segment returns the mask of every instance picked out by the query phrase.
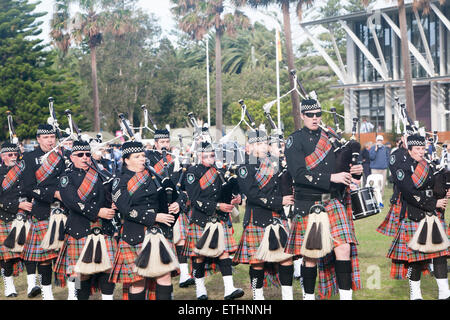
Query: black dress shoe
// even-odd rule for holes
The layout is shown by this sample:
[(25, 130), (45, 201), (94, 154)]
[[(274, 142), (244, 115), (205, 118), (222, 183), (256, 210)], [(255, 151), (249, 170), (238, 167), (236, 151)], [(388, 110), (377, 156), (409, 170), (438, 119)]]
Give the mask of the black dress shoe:
[(197, 300), (208, 300), (208, 296), (206, 295), (202, 295), (199, 297), (197, 297)]
[(33, 298), (40, 294), (41, 292), (41, 288), (39, 286), (35, 286), (30, 292), (29, 294), (28, 292), (28, 298)]
[(179, 287), (182, 288), (186, 288), (190, 286), (195, 284), (195, 279), (193, 278), (191, 278), (179, 284)]
[(231, 300), (239, 298), (243, 296), (244, 295), (244, 291), (242, 289), (238, 288), (229, 295), (224, 297), (225, 300)]
[(18, 293), (11, 293), (11, 294), (7, 296), (7, 298), (11, 298), (19, 296), (16, 294)]

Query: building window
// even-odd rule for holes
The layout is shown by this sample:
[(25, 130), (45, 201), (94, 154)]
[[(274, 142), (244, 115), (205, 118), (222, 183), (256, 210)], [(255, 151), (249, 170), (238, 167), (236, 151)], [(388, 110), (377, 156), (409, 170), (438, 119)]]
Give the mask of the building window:
[[(361, 121), (365, 118), (374, 125), (374, 131), (381, 131), (385, 131), (385, 89), (377, 89), (375, 90), (363, 90), (357, 92), (357, 98), (358, 106), (357, 104), (358, 116)], [(378, 124), (378, 130), (376, 129)]]

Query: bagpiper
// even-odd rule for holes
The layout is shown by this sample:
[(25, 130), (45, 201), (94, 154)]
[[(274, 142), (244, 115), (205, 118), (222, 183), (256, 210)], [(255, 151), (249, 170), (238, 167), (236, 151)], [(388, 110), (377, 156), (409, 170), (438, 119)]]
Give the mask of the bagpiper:
[(410, 300), (423, 300), (421, 290), (421, 274), (426, 271), (431, 260), (433, 264), (433, 272), (437, 282), (439, 299), (450, 299), (450, 293), (447, 275), (447, 260), (449, 253), (449, 244), (444, 217), (444, 213), (450, 191), (445, 192), (441, 197), (433, 191), (436, 179), (434, 166), (425, 160), (425, 138), (417, 134), (407, 136), (407, 145), (408, 149), (404, 159), (395, 157), (391, 159), (391, 163), (395, 166), (394, 183), (398, 187), (401, 207), (395, 235), (387, 256), (392, 261), (391, 270), (391, 277), (395, 279), (403, 279), (408, 278), (410, 289)]
[(293, 195), (281, 195), (278, 164), (273, 165), (272, 160), (278, 160), (278, 158), (272, 159), (269, 155), (268, 137), (264, 130), (250, 131), (248, 137), (249, 162), (240, 166), (238, 170), (239, 188), (246, 197), (246, 209), (243, 224), (244, 229), (237, 252), (234, 256), (233, 263), (239, 263), (250, 264), (249, 273), (254, 300), (264, 300), (263, 290), (265, 269), (271, 270), (267, 267), (268, 263), (277, 264), (283, 300), (293, 300), (292, 284), (293, 280), (293, 268), (292, 255), (284, 253), (289, 229), (287, 219), (282, 206), (293, 204)]
[(184, 181), (183, 176), (186, 166), (182, 166), (180, 158), (170, 152), (172, 149), (170, 145), (170, 132), (166, 129), (156, 129), (154, 135), (154, 149), (145, 151), (150, 161), (150, 165), (154, 168), (156, 173), (162, 177), (162, 187), (171, 189), (173, 195), (177, 194), (176, 198), (168, 200), (166, 192), (162, 192), (160, 200), (163, 207), (167, 207), (166, 211), (178, 208), (181, 211), (173, 228), (173, 235), (172, 240), (174, 243), (180, 268), (179, 287), (185, 288), (196, 283), (189, 271), (188, 259), (183, 253), (183, 248), (185, 243), (187, 232), (187, 227), (189, 223), (188, 217), (187, 206), (188, 201), (186, 192), (184, 190)]
[(117, 249), (117, 244), (114, 238), (115, 228), (112, 223), (115, 213), (115, 205), (107, 201), (107, 191), (99, 172), (92, 164), (90, 143), (83, 141), (75, 141), (71, 149), (70, 161), (74, 165), (60, 177), (60, 193), (62, 201), (68, 212), (68, 216), (66, 224), (64, 242), (54, 268), (54, 272), (65, 275), (68, 281), (76, 280), (78, 287), (76, 291), (76, 300), (88, 300), (90, 295), (93, 284), (101, 290), (103, 300), (113, 300), (113, 296), (115, 284), (109, 281), (109, 276)]
[(115, 283), (124, 283), (124, 299), (135, 300), (153, 299), (162, 300), (172, 300), (173, 289), (171, 277), (177, 273), (179, 269), (177, 258), (173, 252), (172, 247), (162, 233), (161, 224), (170, 226), (175, 222), (174, 215), (177, 209), (170, 209), (168, 213), (161, 213), (159, 197), (161, 187), (155, 175), (146, 164), (145, 150), (141, 142), (129, 141), (122, 145), (122, 152), (123, 162), (122, 173), (114, 180), (112, 198), (123, 218), (123, 224), (120, 234), (119, 246), (110, 277), (111, 281)]
[(17, 276), (24, 269), (20, 257), (29, 228), (28, 216), (33, 204), (24, 197), (23, 184), (23, 173), (25, 168), (24, 161), (18, 157), (19, 151), (17, 144), (6, 142), (2, 144), (0, 152), (1, 156), (0, 177), (1, 186), (0, 191), (0, 260), (3, 271), (4, 287), (4, 293), (6, 297), (17, 297), (17, 292), (14, 283), (13, 276)]
[(232, 271), (232, 261), (229, 255), (236, 251), (237, 246), (227, 222), (235, 204), (240, 204), (240, 195), (226, 202), (220, 202), (222, 189), (224, 184), (222, 168), (218, 169), (215, 166), (215, 155), (212, 145), (207, 142), (201, 142), (197, 150), (200, 163), (189, 168), (186, 177), (186, 190), (191, 203), (191, 210), (188, 236), (184, 248), (184, 254), (194, 259), (192, 263), (196, 287), (196, 295), (198, 300), (207, 300), (208, 296), (205, 284), (205, 263), (217, 264), (222, 274), (224, 285), (224, 300), (240, 298), (245, 294), (242, 289), (234, 287)]
[(44, 300), (53, 300), (52, 283), (52, 262), (59, 255), (56, 249), (45, 249), (41, 247), (41, 243), (46, 235), (50, 225), (49, 223), (51, 212), (55, 210), (63, 212), (59, 190), (59, 178), (65, 169), (65, 160), (62, 153), (62, 149), (56, 148), (56, 132), (53, 126), (46, 124), (40, 124), (37, 129), (36, 138), (39, 145), (35, 150), (27, 153), (24, 156), (25, 167), (24, 172), (24, 188), (27, 198), (32, 199), (31, 222), (31, 228), (24, 246), (21, 257), (24, 261), (27, 271), (28, 293), (31, 297), (38, 291), (34, 289), (36, 285), (36, 267), (41, 278), (42, 296)]
[(333, 272), (319, 272), (319, 294), (320, 298), (329, 297), (335, 292), (333, 283), (337, 282), (339, 290), (340, 300), (352, 300), (352, 289), (358, 288), (359, 276), (359, 266), (357, 258), (352, 249), (357, 243), (352, 220), (347, 213), (343, 204), (342, 185), (349, 186), (352, 182), (352, 174), (362, 174), (362, 165), (351, 167), (350, 172), (336, 172), (336, 158), (329, 138), (325, 131), (320, 128), (322, 111), (319, 103), (313, 99), (304, 99), (301, 104), (301, 117), (305, 126), (290, 135), (286, 142), (285, 151), (288, 169), (293, 179), (295, 201), (294, 206), (294, 216), (286, 249), (286, 253), (304, 257), (301, 272), (304, 293), (303, 300), (315, 300), (314, 292), (317, 275), (317, 264), (321, 267), (325, 261), (330, 260), (334, 262)]

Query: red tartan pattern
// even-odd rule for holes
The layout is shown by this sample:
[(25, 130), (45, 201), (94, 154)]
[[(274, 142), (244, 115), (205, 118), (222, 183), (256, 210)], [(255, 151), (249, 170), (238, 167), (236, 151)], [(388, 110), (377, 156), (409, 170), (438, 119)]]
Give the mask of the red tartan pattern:
[(425, 160), (421, 160), (417, 165), (411, 177), (416, 188), (420, 188), (423, 184), (428, 175), (429, 171), (429, 166)]
[[(145, 294), (145, 300), (156, 300), (156, 280), (152, 278), (145, 278), (144, 286)], [(128, 283), (124, 283), (123, 286), (123, 291), (122, 300), (129, 300), (128, 294), (129, 292), (129, 288), (130, 284)]]
[(266, 185), (272, 178), (274, 173), (274, 169), (270, 162), (266, 157), (263, 162), (260, 165), (260, 166), (255, 175), (256, 180), (260, 189), (263, 189)]
[[(352, 243), (357, 244), (352, 220), (348, 217), (346, 209), (343, 206), (337, 199), (331, 199), (333, 200), (323, 202), (324, 205), (329, 218), (331, 229), (331, 236), (334, 238), (334, 247), (347, 243)], [(308, 220), (308, 216), (303, 217), (297, 214), (292, 220), (291, 229), (285, 252), (296, 255), (301, 255), (300, 250), (303, 242), (304, 234), (305, 234)]]
[[(338, 288), (337, 281), (334, 264), (335, 262), (335, 255), (331, 253), (323, 258), (319, 259), (318, 264), (318, 274), (319, 278), (318, 285), (318, 293), (320, 299), (330, 299), (332, 295), (336, 295), (338, 292)], [(358, 290), (362, 288), (361, 280), (361, 276), (358, 256), (356, 244), (352, 243), (350, 245), (351, 252), (350, 253), (350, 258), (352, 269), (352, 290), (354, 291)]]
[(54, 250), (46, 250), (42, 249), (40, 245), (46, 233), (48, 228), (49, 220), (45, 220), (39, 221), (35, 217), (31, 217), (31, 225), (23, 250), (21, 254), (21, 258), (26, 261), (42, 262), (54, 259), (58, 257), (58, 252)]
[(82, 201), (85, 201), (93, 189), (98, 179), (98, 173), (94, 170), (91, 167), (87, 172), (82, 182), (77, 191), (77, 193), (79, 197)]
[[(198, 241), (201, 237), (203, 233), (204, 228), (203, 228), (193, 223), (189, 225), (187, 236), (183, 250), (183, 255), (190, 257), (199, 257), (194, 251), (195, 246)], [(231, 228), (228, 228), (226, 224), (222, 221), (219, 222), (222, 224), (224, 230), (225, 252), (234, 253), (237, 249), (237, 245), (232, 234)]]
[[(157, 173), (161, 175), (163, 172), (165, 166), (164, 163), (164, 159), (160, 159), (154, 166), (154, 168)], [(167, 157), (167, 166), (170, 166), (173, 162), (172, 156), (168, 154)]]
[[(391, 277), (395, 279), (404, 279), (406, 275), (407, 269), (406, 263), (426, 260), (450, 255), (449, 249), (433, 253), (423, 253), (418, 251), (414, 251), (408, 247), (408, 243), (414, 235), (418, 227), (420, 222), (415, 222), (410, 220), (405, 217), (400, 223), (397, 232), (386, 257), (394, 261), (391, 267)], [(445, 231), (447, 227), (441, 214), (438, 214)]]
[(147, 170), (144, 170), (144, 171), (136, 173), (128, 182), (127, 185), (127, 189), (131, 197), (134, 193), (141, 185), (145, 183), (150, 176)]
[(179, 225), (178, 223), (180, 235), (180, 240), (178, 241), (185, 241), (187, 238), (188, 231), (189, 225), (189, 219), (186, 213), (180, 213), (179, 218)]
[(326, 133), (322, 130), (321, 133), (321, 137), (317, 144), (316, 148), (315, 149), (311, 154), (306, 157), (305, 158), (306, 167), (309, 171), (310, 170), (314, 169), (327, 155), (332, 146)]
[(134, 272), (133, 273), (134, 263), (142, 246), (142, 243), (133, 246), (127, 243), (122, 239), (120, 239), (117, 252), (115, 257), (113, 267), (110, 276), (110, 281), (116, 283), (131, 283), (139, 281), (145, 279)]
[(16, 253), (12, 252), (7, 248), (3, 246), (3, 243), (6, 239), (11, 229), (11, 228), (13, 221), (6, 223), (5, 222), (0, 220), (0, 260), (6, 261), (11, 260), (15, 260), (13, 264), (13, 276), (17, 276), (23, 271), (23, 267), (24, 267), (22, 262), (20, 259), (20, 253)]
[(199, 181), (200, 188), (203, 190), (204, 190), (207, 188), (212, 184), (213, 184), (217, 176), (218, 176), (217, 169), (213, 167), (211, 167), (201, 178)]
[(23, 170), (22, 171), (22, 167), (17, 164), (13, 166), (12, 167), (7, 173), (4, 178), (2, 182), (2, 187), (3, 191), (5, 191), (9, 189), (12, 185), (14, 185), (17, 180), (20, 176)]
[(378, 232), (384, 235), (388, 236), (393, 237), (396, 235), (400, 221), (399, 219), (400, 215), (401, 208), (400, 195), (396, 203), (392, 204), (391, 205), (390, 209), (382, 223), (380, 224), (376, 230)]
[(46, 160), (39, 168), (35, 173), (36, 179), (38, 184), (42, 182), (48, 177), (52, 174), (53, 171), (56, 167), (61, 159), (61, 157), (56, 151), (52, 151), (54, 152), (50, 153)]
[[(390, 277), (393, 279), (400, 280), (404, 280), (408, 278), (407, 276), (408, 272), (409, 263), (405, 261), (396, 260), (392, 260), (391, 262)], [(423, 266), (422, 273), (423, 276), (430, 274), (430, 270), (428, 269), (429, 265), (425, 263)]]

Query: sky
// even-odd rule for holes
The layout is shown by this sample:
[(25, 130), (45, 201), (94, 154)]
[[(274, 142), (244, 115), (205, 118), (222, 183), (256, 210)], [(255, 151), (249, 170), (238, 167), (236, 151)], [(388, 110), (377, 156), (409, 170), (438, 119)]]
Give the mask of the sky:
[[(177, 28), (176, 23), (170, 11), (172, 4), (170, 0), (139, 0), (138, 5), (143, 9), (149, 13), (152, 13), (159, 19), (159, 23), (162, 29), (163, 35), (169, 37), (169, 39), (175, 41), (176, 39), (170, 35), (170, 31)], [(267, 28), (272, 29), (276, 27), (276, 20), (271, 16), (274, 11), (282, 23), (282, 16), (281, 11), (278, 6), (273, 6), (265, 10), (244, 9), (244, 11), (250, 18), (253, 23), (256, 21), (263, 23)], [(48, 14), (38, 19), (44, 23), (40, 27), (44, 30), (40, 36), (46, 43), (50, 42), (49, 33), (51, 16), (53, 12), (53, 4), (54, 0), (41, 0), (41, 2), (36, 9), (37, 12), (46, 12)], [(298, 26), (298, 20), (294, 12), (292, 12), (291, 19), (291, 27), (293, 35), (293, 41), (296, 46), (300, 45), (300, 44), (307, 39), (302, 34)], [(32, 0), (30, 1), (37, 2)]]

